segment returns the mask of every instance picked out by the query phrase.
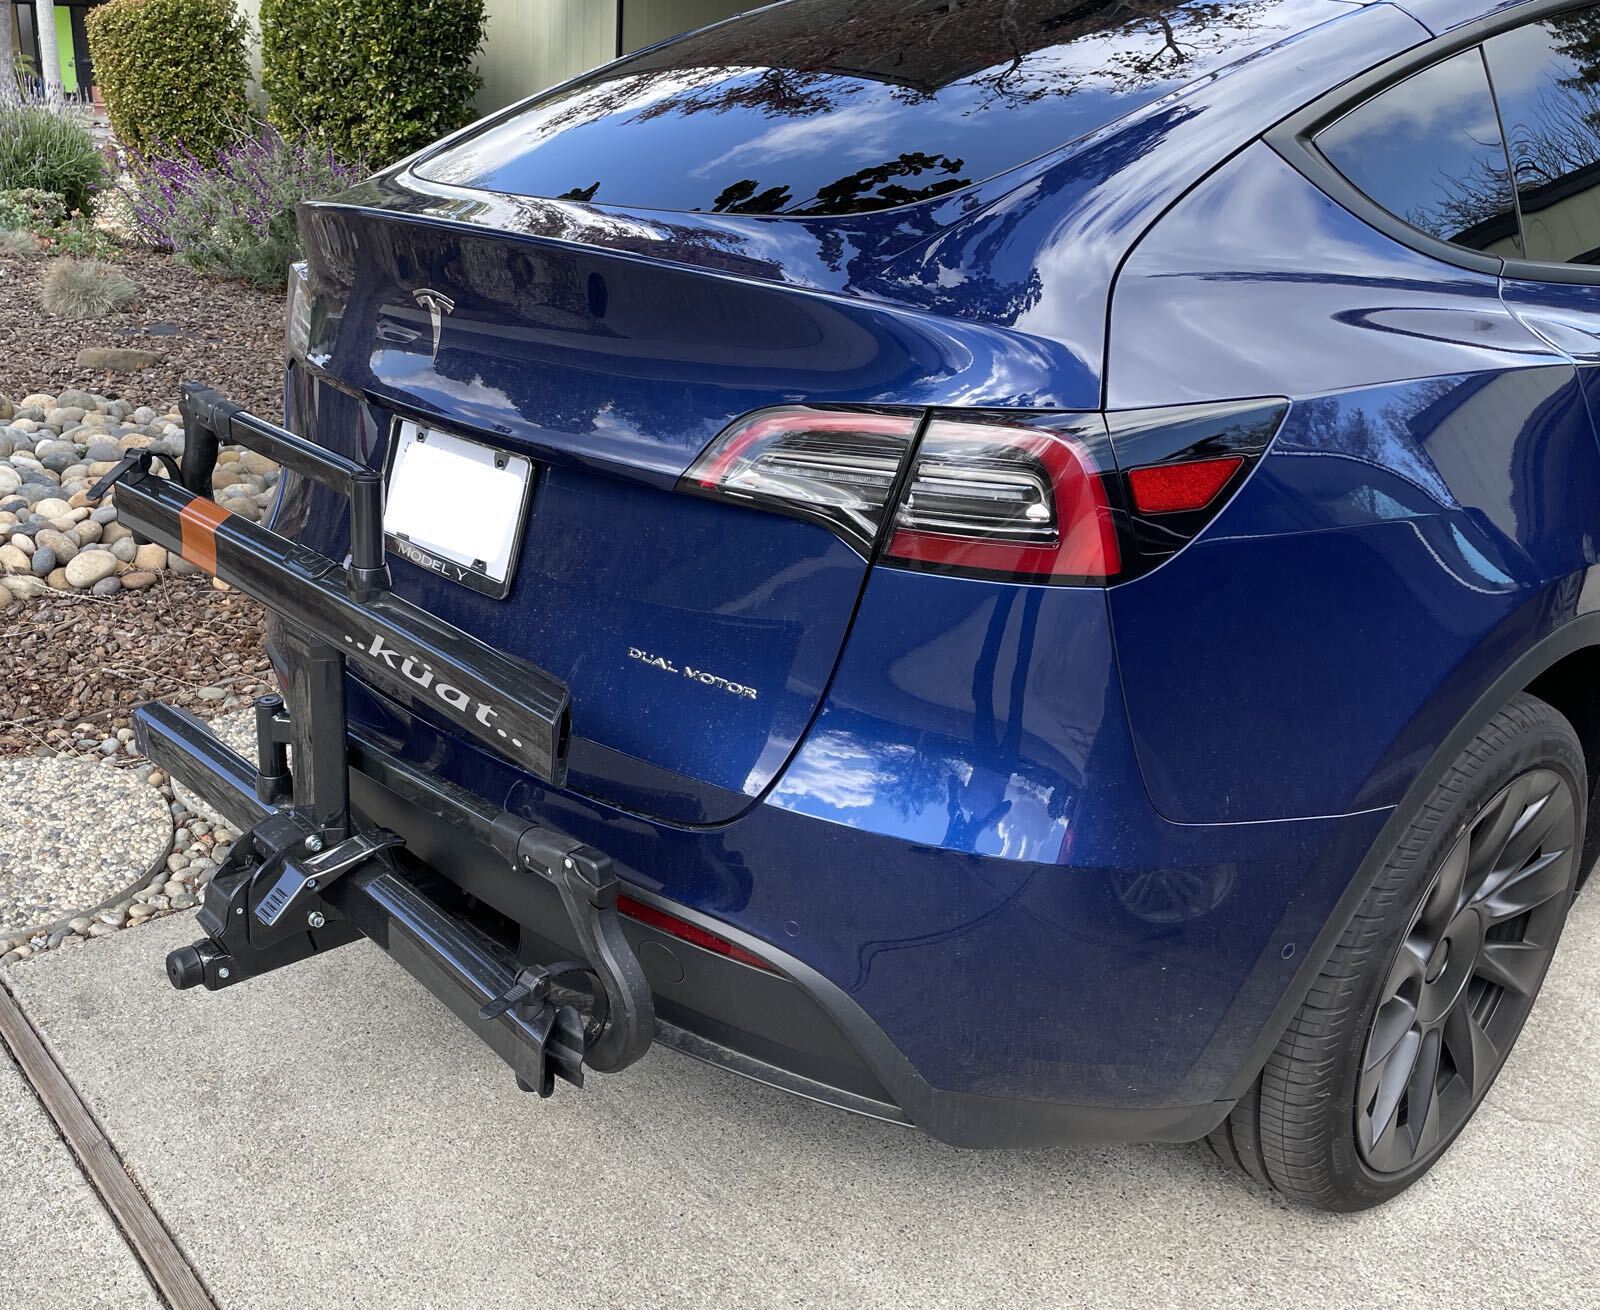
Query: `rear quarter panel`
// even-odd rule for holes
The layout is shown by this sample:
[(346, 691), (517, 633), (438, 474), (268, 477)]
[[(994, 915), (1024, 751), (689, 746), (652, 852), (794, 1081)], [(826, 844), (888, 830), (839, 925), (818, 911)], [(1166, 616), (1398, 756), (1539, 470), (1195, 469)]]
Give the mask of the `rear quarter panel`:
[(1295, 403), (1264, 464), (1196, 543), (1157, 572), (1112, 592), (1112, 617), (1136, 749), (1155, 806), (1172, 820), (1207, 823), (1344, 813), (1393, 803), (1474, 701), (1521, 650), (1577, 612), (1582, 571), (1596, 563), (1589, 509), (1600, 474), (1600, 455), (1571, 363), (1528, 332), (1501, 304), (1497, 278), (1452, 267), (1404, 248), (1335, 204), (1261, 142), (1209, 177), (1162, 220), (1129, 260), (1114, 295), (1107, 382), (1113, 408), (1276, 393)]

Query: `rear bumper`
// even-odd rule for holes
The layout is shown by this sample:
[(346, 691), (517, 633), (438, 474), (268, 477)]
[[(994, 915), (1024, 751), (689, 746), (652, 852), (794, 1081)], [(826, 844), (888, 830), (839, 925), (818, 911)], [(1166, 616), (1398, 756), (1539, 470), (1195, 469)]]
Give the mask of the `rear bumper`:
[[(976, 1148), (1017, 1147), (1113, 1140), (1192, 1141), (1220, 1123), (1232, 1102), (1153, 1108), (1075, 1105), (936, 1089), (928, 1083), (871, 1017), (842, 990), (804, 962), (724, 923), (630, 885), (629, 896), (699, 925), (768, 962), (769, 973), (628, 921), (625, 930), (651, 981), (656, 1007), (655, 1040), (684, 1054), (778, 1089), (858, 1114), (916, 1127), (951, 1145)], [(359, 931), (396, 959), (509, 1062), (505, 1027), (478, 1021), (475, 1008), (507, 978), (516, 960), (550, 962), (577, 949), (550, 884), (517, 874), (490, 846), (474, 838), (475, 806), (451, 807), (448, 785), (354, 737), (350, 768), (351, 799), (362, 818), (406, 837), (406, 870), (341, 892), (340, 908)], [(266, 811), (254, 794), (255, 766), (216, 738), (200, 720), (166, 706), (138, 711), (139, 734), (149, 755), (243, 831), (261, 820)], [(450, 930), (435, 901), (441, 881), (480, 899), (524, 926), (514, 953), (477, 938), (468, 952), (482, 981), (473, 986), (418, 947)]]

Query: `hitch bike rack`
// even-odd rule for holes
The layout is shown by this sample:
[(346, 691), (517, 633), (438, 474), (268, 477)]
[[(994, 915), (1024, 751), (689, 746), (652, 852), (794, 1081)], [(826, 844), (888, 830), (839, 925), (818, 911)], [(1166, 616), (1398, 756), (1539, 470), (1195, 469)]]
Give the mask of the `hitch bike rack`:
[[(129, 528), (262, 602), (276, 614), (286, 670), (284, 693), (256, 700), (256, 761), (253, 766), (186, 712), (156, 702), (134, 712), (135, 735), (145, 754), (231, 821), (242, 835), (205, 890), (198, 920), (205, 937), (168, 955), (166, 971), (175, 988), (224, 988), (365, 937), (385, 950), (481, 1036), (515, 1071), (520, 1087), (550, 1096), (556, 1077), (581, 1087), (585, 1069), (614, 1072), (638, 1061), (653, 1041), (656, 1025), (650, 986), (617, 916), (618, 877), (605, 853), (482, 801), (396, 759), (372, 760), (407, 800), (462, 824), (515, 868), (556, 887), (582, 958), (548, 963), (525, 962), (433, 896), (444, 881), (407, 853), (398, 834), (361, 823), (348, 798), (351, 758), (379, 753), (351, 731), (344, 699), (347, 661), (457, 724), (492, 749), (552, 784), (564, 781), (570, 710), (566, 685), (542, 669), (494, 649), (393, 594), (383, 551), (383, 484), (377, 473), (250, 414), (207, 387), (183, 387), (184, 458), (133, 450), (90, 491), (94, 499), (113, 491), (120, 518)], [(240, 443), (346, 499), (350, 557), (336, 562), (225, 509), (207, 496), (219, 445)]]

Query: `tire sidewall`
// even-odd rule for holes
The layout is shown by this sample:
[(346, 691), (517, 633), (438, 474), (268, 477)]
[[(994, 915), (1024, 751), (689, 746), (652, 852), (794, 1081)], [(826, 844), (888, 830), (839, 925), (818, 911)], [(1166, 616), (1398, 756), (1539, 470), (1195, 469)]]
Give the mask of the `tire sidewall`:
[[(1431, 821), (1426, 806), (1407, 828), (1363, 903), (1362, 909), (1381, 908), (1383, 928), (1363, 941), (1350, 939), (1360, 919), (1355, 920), (1340, 944), (1363, 954), (1364, 961), (1339, 1042), (1338, 1075), (1334, 1078), (1323, 1127), (1334, 1177), (1344, 1184), (1346, 1207), (1355, 1209), (1377, 1204), (1401, 1192), (1432, 1167), (1476, 1114), (1477, 1108), (1427, 1156), (1404, 1171), (1385, 1175), (1370, 1168), (1356, 1143), (1356, 1093), (1362, 1057), (1385, 980), (1445, 856), (1490, 799), (1518, 775), (1537, 767), (1559, 772), (1572, 786), (1577, 819), (1576, 842), (1581, 853), (1586, 821), (1586, 774), (1580, 745), (1571, 727), (1556, 712), (1540, 704), (1543, 714), (1537, 724), (1519, 733), (1512, 749), (1495, 751), (1486, 758), (1474, 756), (1470, 746), (1441, 787), (1463, 774), (1465, 783), (1449, 810), (1447, 822), (1437, 822), (1420, 843), (1414, 839)], [(1567, 894), (1570, 902), (1581, 866), (1581, 858), (1574, 861), (1574, 875)]]

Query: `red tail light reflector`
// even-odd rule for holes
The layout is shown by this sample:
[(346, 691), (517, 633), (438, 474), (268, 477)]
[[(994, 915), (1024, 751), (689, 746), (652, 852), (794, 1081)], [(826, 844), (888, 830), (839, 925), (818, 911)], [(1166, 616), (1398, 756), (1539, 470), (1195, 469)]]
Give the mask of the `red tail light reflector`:
[(1157, 465), (1131, 470), (1127, 477), (1135, 509), (1141, 513), (1158, 514), (1201, 510), (1211, 502), (1245, 462), (1243, 455)]
[(728, 941), (697, 925), (620, 893), (617, 900), (617, 908), (620, 913), (659, 932), (742, 964), (768, 972), (776, 972), (773, 966), (753, 953)]

